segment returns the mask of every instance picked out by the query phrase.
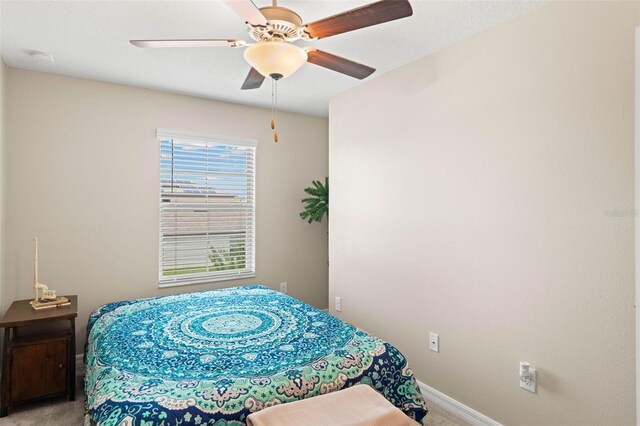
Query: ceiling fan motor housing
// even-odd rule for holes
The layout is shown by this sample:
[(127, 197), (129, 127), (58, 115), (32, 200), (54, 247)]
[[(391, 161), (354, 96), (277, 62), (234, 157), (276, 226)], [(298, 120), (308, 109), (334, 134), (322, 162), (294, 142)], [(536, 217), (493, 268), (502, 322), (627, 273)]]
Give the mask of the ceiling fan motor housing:
[(248, 30), (250, 37), (256, 41), (264, 41), (272, 39), (274, 37), (278, 37), (286, 41), (294, 41), (300, 39), (300, 34), (299, 29), (302, 25), (302, 19), (297, 13), (287, 8), (277, 6), (261, 7), (260, 11), (268, 21), (267, 26), (259, 25), (254, 25), (247, 23)]

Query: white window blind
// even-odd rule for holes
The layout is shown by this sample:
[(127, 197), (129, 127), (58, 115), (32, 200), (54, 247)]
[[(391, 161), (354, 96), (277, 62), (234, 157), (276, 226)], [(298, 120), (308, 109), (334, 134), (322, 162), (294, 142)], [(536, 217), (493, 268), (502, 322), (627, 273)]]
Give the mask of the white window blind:
[(158, 129), (160, 148), (160, 243), (159, 286), (163, 287), (250, 277), (255, 275), (255, 165), (256, 143), (252, 141), (242, 141), (180, 133)]

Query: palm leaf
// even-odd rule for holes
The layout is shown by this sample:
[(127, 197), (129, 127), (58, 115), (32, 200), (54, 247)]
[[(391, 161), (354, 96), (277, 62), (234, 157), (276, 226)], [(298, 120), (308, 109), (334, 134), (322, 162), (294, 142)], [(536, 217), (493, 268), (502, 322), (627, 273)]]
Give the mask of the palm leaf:
[(312, 185), (304, 189), (304, 192), (311, 196), (301, 200), (304, 206), (304, 211), (299, 214), (301, 218), (309, 223), (315, 222), (321, 222), (326, 214), (328, 218), (329, 185), (327, 176), (324, 184), (320, 181), (312, 180)]

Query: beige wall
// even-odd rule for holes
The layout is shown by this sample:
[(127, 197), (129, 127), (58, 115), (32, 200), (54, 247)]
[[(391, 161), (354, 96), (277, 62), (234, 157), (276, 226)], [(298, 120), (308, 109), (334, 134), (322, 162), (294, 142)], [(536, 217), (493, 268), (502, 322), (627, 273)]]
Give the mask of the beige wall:
[(5, 215), (6, 206), (5, 197), (5, 184), (6, 162), (5, 154), (6, 152), (5, 136), (6, 130), (5, 118), (6, 114), (6, 67), (4, 61), (0, 57), (0, 310), (3, 303), (3, 283), (4, 267)]
[[(280, 143), (274, 144), (269, 126), (271, 111), (117, 85), (8, 68), (7, 203), (5, 294), (4, 310), (13, 299), (32, 297), (32, 236), (40, 238), (40, 277), (42, 282), (64, 294), (79, 294), (78, 352), (82, 351), (88, 313), (100, 305), (111, 301), (217, 288), (248, 283), (262, 283), (278, 290), (280, 282), (288, 282), (289, 294), (324, 309), (327, 301), (327, 225), (308, 224), (299, 218), (304, 187), (327, 174), (327, 119), (281, 112), (279, 123)], [(159, 148), (155, 137), (156, 127), (208, 134), (258, 140), (257, 159), (257, 274), (253, 279), (158, 290), (159, 177)]]
[[(343, 310), (341, 317), (393, 342), (407, 355), (420, 380), (504, 424), (631, 424), (635, 422), (634, 307), (634, 117), (634, 27), (640, 24), (640, 3), (567, 2), (550, 4), (364, 84), (333, 99), (330, 105), (330, 174), (332, 181), (330, 236), (330, 298), (342, 296)], [(518, 361), (530, 361), (538, 370), (538, 394), (532, 394), (518, 387)], [(440, 353), (430, 352), (426, 344), (429, 330), (440, 334)]]

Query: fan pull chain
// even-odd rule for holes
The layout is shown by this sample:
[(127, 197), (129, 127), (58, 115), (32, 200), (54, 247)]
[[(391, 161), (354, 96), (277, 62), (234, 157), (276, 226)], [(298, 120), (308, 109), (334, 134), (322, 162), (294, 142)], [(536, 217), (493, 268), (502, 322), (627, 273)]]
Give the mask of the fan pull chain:
[(277, 117), (277, 81), (276, 79), (272, 79), (272, 110), (271, 129), (274, 130), (274, 140), (277, 144), (278, 140), (278, 134), (276, 130), (275, 132), (275, 125)]
[(272, 111), (271, 125), (271, 129), (274, 130), (275, 128), (274, 112), (275, 108), (275, 97), (274, 93), (275, 89), (274, 90), (275, 80), (273, 80), (271, 81), (272, 85), (272, 108), (271, 113)]

